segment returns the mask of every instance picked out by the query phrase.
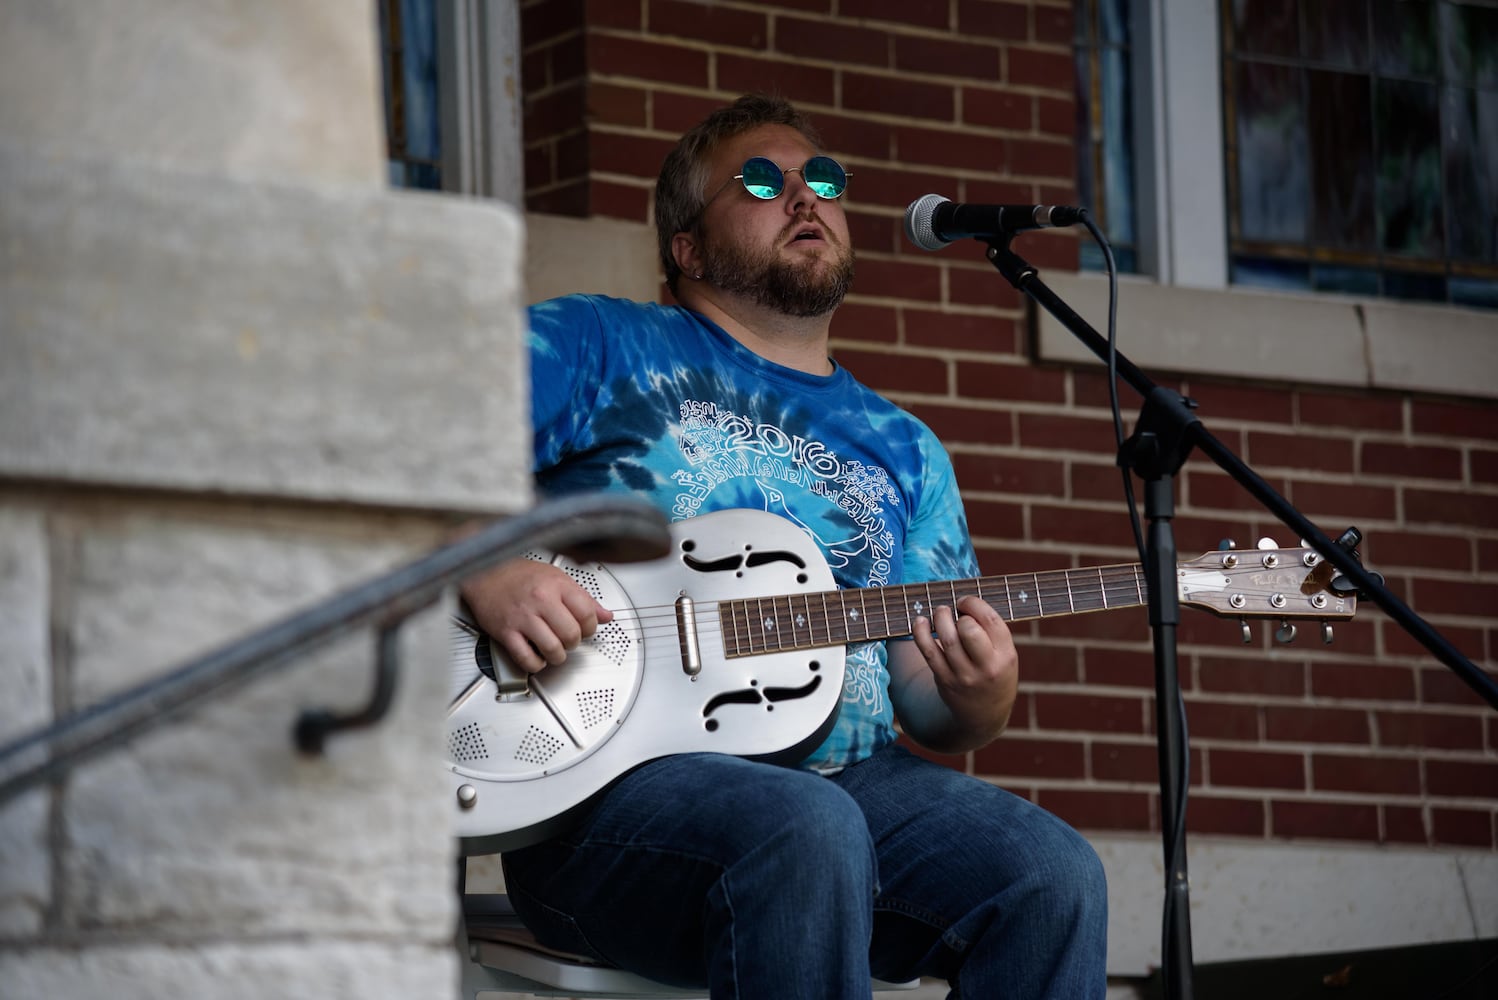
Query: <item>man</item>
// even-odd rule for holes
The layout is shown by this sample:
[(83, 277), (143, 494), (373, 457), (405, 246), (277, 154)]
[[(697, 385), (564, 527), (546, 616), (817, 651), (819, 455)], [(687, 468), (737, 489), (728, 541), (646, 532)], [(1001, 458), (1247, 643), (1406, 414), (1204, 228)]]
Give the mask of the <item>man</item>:
[[(643, 765), (612, 787), (568, 834), (505, 855), (506, 885), (521, 916), (544, 943), (588, 954), (669, 984), (710, 985), (713, 997), (822, 1000), (870, 996), (870, 978), (944, 977), (966, 998), (1102, 997), (1107, 898), (1101, 865), (1081, 836), (1023, 799), (897, 748), (895, 722), (918, 743), (945, 753), (978, 748), (1000, 735), (1016, 697), (1017, 657), (1009, 630), (991, 606), (970, 596), (916, 620), (913, 639), (849, 646), (842, 708), (832, 735), (797, 769), (708, 754), (679, 755)], [(828, 356), (829, 323), (853, 278), (853, 254), (841, 201), (847, 177), (796, 110), (778, 99), (745, 96), (686, 134), (661, 169), (655, 207), (661, 260), (679, 308), (573, 296), (531, 310), (536, 477), (547, 493), (610, 490), (641, 493), (677, 519), (726, 508), (766, 509), (796, 521), (822, 548), (841, 588), (971, 577), (978, 572), (949, 459), (928, 428), (859, 384)], [(543, 563), (519, 560), (468, 583), (463, 593), (479, 622), (526, 671), (554, 665), (613, 615), (564, 573)]]

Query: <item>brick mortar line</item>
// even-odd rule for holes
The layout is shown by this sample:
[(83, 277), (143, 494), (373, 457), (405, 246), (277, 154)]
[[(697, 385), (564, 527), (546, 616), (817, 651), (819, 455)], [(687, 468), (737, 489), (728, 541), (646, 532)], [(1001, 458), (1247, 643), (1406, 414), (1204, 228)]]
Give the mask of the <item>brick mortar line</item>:
[[(766, 46), (772, 45), (778, 21), (792, 18), (837, 27), (854, 27), (872, 33), (883, 34), (889, 42), (905, 37), (930, 41), (948, 41), (979, 47), (991, 47), (1001, 50), (1016, 48), (1039, 53), (1072, 56), (1075, 45), (1071, 42), (1051, 42), (1035, 39), (1017, 39), (965, 33), (959, 24), (940, 28), (868, 17), (855, 18), (847, 15), (812, 11), (793, 11), (750, 4), (735, 4), (730, 0), (719, 0), (717, 6), (726, 10), (765, 15), (767, 31)], [(585, 26), (554, 36), (550, 40), (569, 38), (578, 34), (593, 34), (602, 36), (662, 39), (661, 44), (698, 48), (704, 46), (754, 52), (772, 51), (795, 59), (801, 56), (777, 49), (742, 49), (729, 43), (715, 42), (684, 35), (662, 35), (650, 27), (628, 28), (605, 26)]]
[[(1245, 801), (1268, 802), (1294, 795), (1293, 804), (1300, 804), (1303, 797), (1315, 796), (1317, 802), (1332, 805), (1387, 805), (1407, 807), (1417, 804), (1443, 808), (1468, 807), (1468, 811), (1485, 811), (1498, 808), (1498, 800), (1475, 797), (1430, 796), (1423, 793), (1371, 792), (1352, 792), (1328, 789), (1253, 788), (1245, 786), (1218, 786), (1192, 783), (1190, 790), (1197, 794), (1211, 793), (1214, 797)], [(1050, 778), (1017, 773), (982, 771), (974, 774), (985, 779), (997, 778), (1015, 784), (1022, 782), (1039, 790), (1065, 790), (1146, 793), (1159, 795), (1158, 782), (1154, 780)], [(1473, 803), (1489, 803), (1476, 809), (1470, 809)]]
[[(819, 115), (835, 115), (877, 124), (908, 125), (945, 133), (961, 129), (961, 134), (989, 138), (1016, 138), (1041, 141), (1050, 140), (1059, 145), (1073, 143), (1065, 135), (1033, 129), (1029, 131), (977, 125), (958, 120), (943, 122), (932, 119), (805, 101), (797, 103), (798, 109), (807, 113), (816, 124)], [(608, 134), (635, 134), (674, 140), (679, 137), (679, 131), (651, 126), (636, 126), (607, 122), (592, 122), (586, 126)], [(667, 90), (666, 86), (653, 79), (625, 74), (594, 72), (579, 80), (616, 85), (627, 84), (638, 89)], [(706, 96), (722, 99), (739, 94), (737, 90), (715, 86), (706, 88), (690, 88), (671, 83), (669, 92), (681, 96), (699, 98)], [(1032, 97), (1054, 96), (1048, 92), (1024, 95)], [(902, 161), (881, 159), (873, 162), (884, 163)]]

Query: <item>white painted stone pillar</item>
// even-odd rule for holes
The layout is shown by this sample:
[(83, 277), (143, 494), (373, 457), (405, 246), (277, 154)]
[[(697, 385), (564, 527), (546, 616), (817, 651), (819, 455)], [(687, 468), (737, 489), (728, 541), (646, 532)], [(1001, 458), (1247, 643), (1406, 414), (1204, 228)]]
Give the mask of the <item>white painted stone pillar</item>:
[[(0, 6), (0, 687), (1, 744), (426, 551), (458, 517), (512, 512), (531, 505), (520, 305), (523, 224), (502, 204), (385, 189), (375, 6), (371, 0), (111, 0), (8, 0)], [(8, 997), (453, 997), (458, 982), (449, 805), (438, 785), (446, 658), (437, 609), (406, 629), (397, 704), (380, 726), (332, 739), (323, 758), (301, 757), (289, 729), (302, 707), (357, 708), (371, 685), (373, 636), (361, 633), (0, 807), (0, 993)]]

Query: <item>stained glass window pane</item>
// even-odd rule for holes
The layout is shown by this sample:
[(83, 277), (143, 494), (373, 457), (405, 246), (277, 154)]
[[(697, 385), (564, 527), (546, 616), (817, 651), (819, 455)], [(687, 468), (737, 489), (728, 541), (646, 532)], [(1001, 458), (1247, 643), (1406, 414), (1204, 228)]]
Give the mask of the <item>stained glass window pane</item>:
[(1445, 248), (1441, 182), (1440, 140), (1437, 90), (1433, 85), (1410, 81), (1380, 79), (1375, 82), (1375, 113), (1378, 123), (1376, 146), (1379, 165), (1379, 216), (1382, 248), (1394, 253), (1430, 257), (1443, 256)]
[(1265, 287), (1295, 288), (1493, 307), (1498, 279), (1498, 2), (1487, 0), (1222, 0), (1230, 272), (1233, 281)]
[(1467, 5), (1448, 5), (1441, 8), (1441, 46), (1444, 77), (1447, 82), (1489, 88), (1498, 87), (1498, 7)]
[(1448, 87), (1443, 92), (1442, 118), (1445, 128), (1445, 174), (1449, 227), (1449, 252), (1454, 259), (1481, 261), (1498, 264), (1498, 174), (1498, 90), (1478, 91)]
[(1301, 91), (1303, 72), (1293, 67), (1257, 62), (1240, 62), (1236, 75), (1237, 115), (1238, 211), (1239, 231), (1244, 239), (1258, 241), (1303, 241), (1307, 236), (1308, 156), (1305, 115)]
[(1130, 5), (1128, 0), (1099, 0), (1100, 22), (1100, 35), (1102, 43), (1112, 46), (1129, 46), (1131, 42), (1130, 19)]
[(1311, 70), (1307, 72), (1308, 94), (1308, 116), (1312, 187), (1312, 240), (1319, 244), (1354, 249), (1371, 247), (1376, 239), (1372, 125), (1368, 77), (1359, 74)]
[(1300, 37), (1297, 0), (1232, 0), (1234, 36), (1238, 51), (1248, 54), (1276, 56), (1296, 56), (1300, 50)]
[(407, 152), (411, 158), (432, 163), (440, 157), (439, 119), (435, 8), (430, 0), (400, 0), (404, 47), (402, 63), (405, 94)]
[(1288, 291), (1305, 291), (1310, 289), (1310, 269), (1307, 263), (1300, 261), (1244, 256), (1237, 256), (1232, 259), (1230, 266), (1230, 279), (1234, 284)]
[(388, 153), (388, 174), (394, 186), (434, 189), (442, 188), (437, 35), (435, 0), (380, 0), (380, 12)]
[(1369, 296), (1376, 296), (1380, 294), (1380, 281), (1378, 272), (1374, 269), (1340, 265), (1318, 264), (1311, 267), (1311, 288), (1318, 291)]
[(1482, 308), (1498, 309), (1498, 279), (1469, 278), (1453, 275), (1448, 284), (1452, 302)]
[(1378, 4), (1372, 20), (1376, 68), (1381, 75), (1430, 78), (1435, 74), (1437, 65), (1435, 24), (1433, 4), (1419, 0), (1403, 0), (1394, 4), (1386, 1)]
[(1445, 301), (1447, 297), (1447, 284), (1445, 275), (1416, 272), (1389, 271), (1384, 274), (1384, 292), (1386, 296), (1395, 298), (1420, 301)]
[(1314, 62), (1336, 67), (1357, 70), (1367, 70), (1370, 61), (1371, 43), (1368, 31), (1368, 0), (1303, 0), (1304, 31), (1302, 36), (1303, 54)]
[[(1087, 208), (1110, 243), (1118, 270), (1129, 272), (1139, 270), (1136, 196), (1133, 148), (1134, 132), (1132, 105), (1130, 29), (1131, 7), (1129, 0), (1075, 0), (1074, 61), (1078, 99), (1076, 126), (1078, 200)], [(1094, 244), (1084, 241), (1080, 252), (1083, 269), (1103, 269), (1102, 253)]]
[(1102, 89), (1103, 117), (1108, 126), (1104, 130), (1103, 166), (1109, 229), (1105, 231), (1111, 240), (1125, 246), (1136, 244), (1133, 159), (1132, 155), (1133, 125), (1128, 78), (1130, 57), (1126, 49), (1107, 49), (1101, 55), (1104, 85)]

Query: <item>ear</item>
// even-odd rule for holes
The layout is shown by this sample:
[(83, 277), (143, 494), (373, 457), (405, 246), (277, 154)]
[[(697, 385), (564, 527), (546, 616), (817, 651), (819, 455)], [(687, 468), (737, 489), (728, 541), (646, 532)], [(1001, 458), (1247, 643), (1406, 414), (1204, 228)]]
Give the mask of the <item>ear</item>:
[(683, 273), (689, 277), (696, 276), (702, 269), (701, 256), (699, 250), (699, 239), (694, 233), (682, 231), (675, 234), (672, 238), (671, 249), (674, 260)]

